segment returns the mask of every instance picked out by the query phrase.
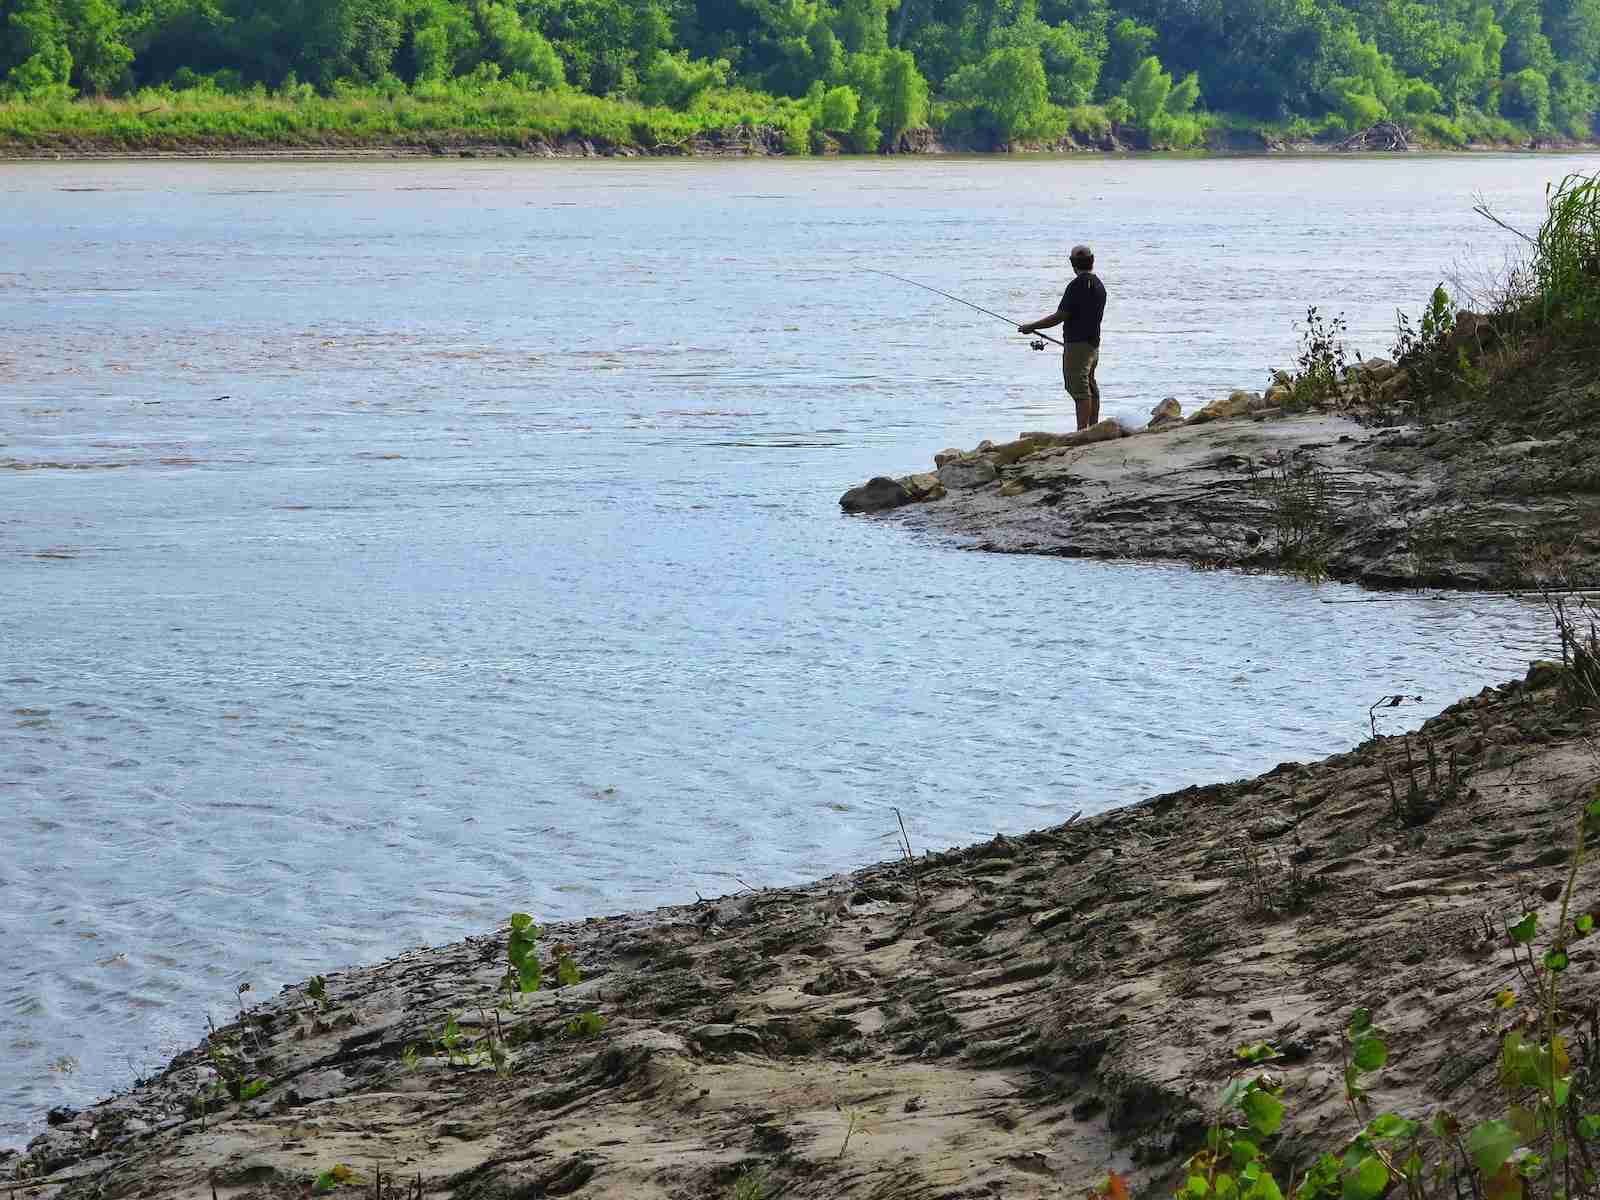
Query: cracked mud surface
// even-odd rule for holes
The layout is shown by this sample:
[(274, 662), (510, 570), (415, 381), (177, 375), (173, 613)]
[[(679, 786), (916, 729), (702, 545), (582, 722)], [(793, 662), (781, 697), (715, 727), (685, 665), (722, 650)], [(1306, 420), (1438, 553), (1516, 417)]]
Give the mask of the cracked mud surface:
[[(1408, 741), (1423, 803), (1396, 819), (1388, 779), (1405, 795), (1406, 741), (1386, 737), (1312, 765), (1284, 764), (1257, 779), (1184, 790), (1103, 816), (786, 889), (548, 929), (540, 944), (570, 943), (584, 980), (525, 997), (498, 1018), (510, 1050), (509, 1075), (499, 1078), (480, 1052), (504, 968), (504, 932), (328, 976), (328, 1012), (292, 988), (213, 1037), (269, 1087), (249, 1102), (218, 1101), (202, 1121), (194, 1102), (212, 1077), (203, 1044), (130, 1093), (71, 1115), (0, 1169), (0, 1179), (51, 1176), (52, 1184), (17, 1194), (75, 1199), (153, 1196), (264, 1200), (306, 1195), (314, 1176), (344, 1162), (355, 1172), (342, 1194), (371, 1195), (376, 1169), (397, 1198), (419, 1177), (425, 1197), (728, 1197), (742, 1171), (764, 1169), (768, 1198), (1044, 1197), (1079, 1193), (1112, 1166), (1155, 1195), (1198, 1135), (1240, 1043), (1269, 1039), (1283, 1050), (1290, 1120), (1275, 1149), (1286, 1160), (1333, 1145), (1351, 1132), (1340, 1105), (1338, 1034), (1352, 1008), (1367, 1004), (1390, 1030), (1391, 1062), (1374, 1091), (1377, 1102), (1419, 1114), (1443, 1105), (1469, 1115), (1495, 1106), (1498, 1033), (1488, 998), (1516, 979), (1508, 949), (1483, 933), (1530, 904), (1550, 918), (1575, 815), (1600, 776), (1596, 726), (1559, 705), (1556, 689), (1517, 683), (1457, 703)], [(1579, 942), (1569, 976), (1573, 989), (1593, 988), (1600, 957)], [(567, 1036), (567, 1020), (595, 1008), (609, 1021), (596, 1038)], [(452, 1060), (435, 1042), (451, 1013), (467, 1040)], [(1595, 905), (1600, 859), (1579, 873), (1577, 903)]]

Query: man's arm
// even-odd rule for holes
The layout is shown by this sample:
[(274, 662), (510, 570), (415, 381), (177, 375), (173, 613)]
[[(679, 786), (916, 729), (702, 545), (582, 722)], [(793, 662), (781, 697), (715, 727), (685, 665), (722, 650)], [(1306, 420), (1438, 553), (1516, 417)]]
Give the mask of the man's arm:
[(1067, 315), (1065, 311), (1059, 309), (1054, 313), (1035, 321), (1018, 326), (1018, 332), (1024, 334), (1031, 334), (1039, 330), (1051, 328), (1060, 324), (1066, 319)]

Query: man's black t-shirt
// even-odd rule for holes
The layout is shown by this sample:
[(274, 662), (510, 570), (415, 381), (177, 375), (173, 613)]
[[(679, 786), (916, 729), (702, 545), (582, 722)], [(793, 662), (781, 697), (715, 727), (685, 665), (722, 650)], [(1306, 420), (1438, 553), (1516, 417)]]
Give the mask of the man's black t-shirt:
[(1065, 314), (1063, 341), (1067, 343), (1087, 343), (1098, 348), (1101, 340), (1101, 325), (1107, 299), (1105, 288), (1096, 275), (1087, 272), (1076, 276), (1063, 293), (1059, 310)]

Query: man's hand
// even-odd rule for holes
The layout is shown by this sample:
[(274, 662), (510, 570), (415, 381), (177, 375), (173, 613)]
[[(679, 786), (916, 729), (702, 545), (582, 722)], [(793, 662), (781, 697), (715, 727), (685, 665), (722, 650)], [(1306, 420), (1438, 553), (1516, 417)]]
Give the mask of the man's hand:
[(1024, 324), (1018, 326), (1017, 330), (1019, 334), (1029, 335), (1036, 332), (1035, 326), (1031, 324)]

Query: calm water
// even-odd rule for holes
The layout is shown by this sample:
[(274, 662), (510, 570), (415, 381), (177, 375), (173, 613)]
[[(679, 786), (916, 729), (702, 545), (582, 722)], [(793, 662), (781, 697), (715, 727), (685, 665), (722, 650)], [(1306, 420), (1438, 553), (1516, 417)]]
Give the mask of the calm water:
[(0, 166), (0, 708), (0, 1144), (24, 1139), (52, 1104), (85, 1102), (192, 1042), (245, 979), (262, 993), (313, 972), (485, 929), (516, 907), (563, 918), (801, 880), (887, 856), (896, 805), (920, 848), (944, 846), (1339, 749), (1364, 735), (1368, 703), (1386, 691), (1424, 694), (1411, 721), (1520, 668), (1544, 639), (1539, 613), (1494, 599), (1335, 605), (1360, 593), (1219, 573), (973, 555), (837, 513), (837, 494), (875, 472), (920, 469), (938, 447), (1070, 423), (1056, 363), (982, 316), (861, 269), (906, 273), (1024, 319), (1052, 309), (1071, 242), (1094, 242), (1112, 299), (1102, 373), (1109, 414), (1140, 419), (1163, 394), (1206, 399), (1287, 362), (1305, 305), (1345, 312), (1367, 353), (1386, 348), (1396, 303), (1417, 304), (1451, 265), (1497, 264), (1509, 243), (1469, 212), (1480, 193), (1510, 221), (1534, 225), (1545, 185), (1579, 160), (1476, 156), (1366, 160), (682, 163), (68, 164)]

